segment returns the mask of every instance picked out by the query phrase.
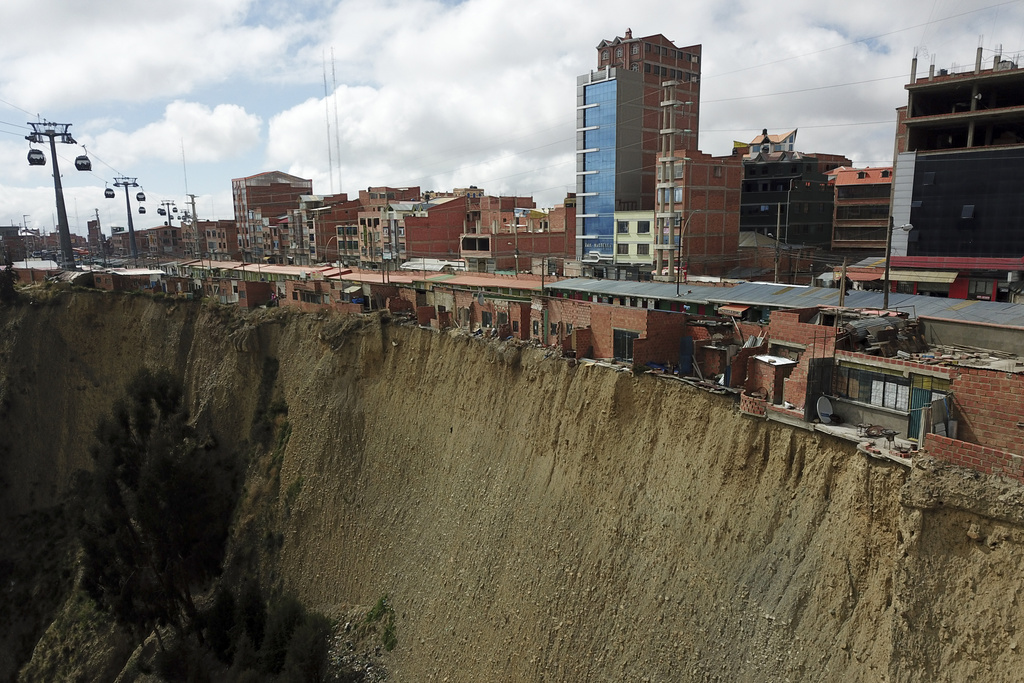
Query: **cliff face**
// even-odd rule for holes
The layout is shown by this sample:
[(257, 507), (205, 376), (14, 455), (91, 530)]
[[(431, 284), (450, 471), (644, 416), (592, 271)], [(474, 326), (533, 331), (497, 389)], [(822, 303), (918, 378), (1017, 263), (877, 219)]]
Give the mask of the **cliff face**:
[[(727, 398), (704, 394), (683, 385), (545, 358), (544, 351), (425, 331), (384, 321), (268, 312), (246, 317), (228, 309), (79, 292), (52, 303), (0, 311), (0, 388), (3, 512), (9, 515), (59, 502), (73, 469), (86, 465), (90, 431), (137, 366), (173, 367), (184, 380), (197, 421), (212, 428), (221, 443), (242, 443), (271, 395), (287, 402), (291, 432), (280, 468), (280, 488), (289, 490), (288, 514), (275, 517), (280, 546), (274, 561), (284, 584), (312, 606), (329, 611), (370, 604), (386, 592), (396, 611), (398, 646), (386, 659), (394, 680), (719, 680), (928, 681), (1013, 680), (1019, 666), (1022, 510), (1020, 492), (924, 460), (913, 470), (866, 459), (838, 440), (741, 417)], [(248, 489), (257, 488), (258, 468), (252, 467)]]

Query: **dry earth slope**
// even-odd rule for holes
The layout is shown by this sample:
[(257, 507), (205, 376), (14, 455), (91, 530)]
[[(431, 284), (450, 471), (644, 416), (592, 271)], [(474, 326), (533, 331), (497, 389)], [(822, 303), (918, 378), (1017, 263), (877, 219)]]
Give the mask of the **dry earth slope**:
[[(187, 385), (196, 419), (227, 441), (245, 439), (268, 380), (287, 403), (291, 432), (281, 470), (281, 485), (292, 491), (278, 563), (284, 583), (310, 605), (336, 613), (388, 594), (397, 614), (398, 647), (385, 657), (393, 680), (908, 681), (1011, 681), (1020, 674), (1022, 498), (1020, 489), (922, 460), (914, 470), (864, 459), (848, 443), (739, 416), (730, 400), (665, 381), (547, 358), (542, 350), (426, 331), (387, 320), (265, 312), (246, 317), (228, 308), (78, 292), (61, 296), (55, 302), (0, 312), (0, 404), (3, 408), (2, 514), (13, 514), (59, 501), (73, 469), (84, 465), (89, 432), (136, 366), (166, 364), (178, 370)], [(276, 375), (267, 377), (267, 359), (276, 360)]]

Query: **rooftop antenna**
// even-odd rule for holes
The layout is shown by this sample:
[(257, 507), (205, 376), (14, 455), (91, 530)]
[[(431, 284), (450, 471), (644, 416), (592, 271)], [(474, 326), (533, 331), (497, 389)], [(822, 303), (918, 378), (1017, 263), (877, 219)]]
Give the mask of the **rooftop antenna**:
[(331, 148), (330, 104), (326, 74), (326, 65), (325, 56), (322, 52), (323, 79), (324, 85), (325, 122), (327, 133), (327, 147), (329, 166), (330, 188), (332, 195), (334, 191), (334, 175), (333, 158)]
[(332, 62), (332, 96), (334, 111), (335, 141), (335, 155), (338, 165), (338, 193), (342, 192), (343, 188), (341, 169), (340, 136), (340, 128), (338, 122), (337, 87), (333, 44), (331, 48)]
[(188, 194), (187, 173), (187, 169), (185, 159), (185, 152), (183, 142), (183, 138), (179, 138), (180, 143), (182, 160), (183, 168), (183, 172), (185, 191), (186, 197)]

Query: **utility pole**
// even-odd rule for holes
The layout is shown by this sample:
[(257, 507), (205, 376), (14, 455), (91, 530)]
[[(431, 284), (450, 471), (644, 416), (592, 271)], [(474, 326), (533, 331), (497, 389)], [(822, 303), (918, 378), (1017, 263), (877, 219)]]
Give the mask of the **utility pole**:
[(775, 239), (776, 243), (775, 247), (774, 270), (774, 282), (779, 283), (780, 246), (779, 234), (781, 225), (781, 201), (777, 206), (777, 222), (775, 234)]
[(51, 154), (58, 221), (59, 240), (65, 269), (77, 270), (75, 262), (60, 174), (58, 164), (55, 144), (58, 138), (61, 143), (70, 144), (77, 144), (69, 132), (70, 124), (61, 124), (49, 122), (41, 122), (37, 123), (29, 122), (33, 130), (32, 134), (25, 137), (28, 141), (41, 144), (48, 139)]
[(195, 194), (189, 194), (185, 195), (189, 198), (191, 209), (191, 215), (193, 231), (193, 238), (195, 247), (195, 256), (201, 260), (201, 255), (202, 251), (200, 243), (199, 228), (198, 224), (199, 220), (196, 211), (195, 198)]

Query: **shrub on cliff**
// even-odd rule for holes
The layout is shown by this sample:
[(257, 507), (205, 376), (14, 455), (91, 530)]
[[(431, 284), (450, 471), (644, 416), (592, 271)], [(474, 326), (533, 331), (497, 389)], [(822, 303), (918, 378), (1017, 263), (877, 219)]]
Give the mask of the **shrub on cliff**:
[(0, 271), (0, 304), (5, 305), (10, 305), (16, 303), (18, 296), (14, 284), (16, 280), (12, 265), (10, 263)]
[(220, 572), (234, 499), (232, 469), (203, 449), (189, 422), (181, 385), (166, 371), (142, 370), (130, 381), (126, 396), (115, 404), (112, 414), (100, 421), (96, 434), (98, 443), (91, 452), (95, 465), (83, 510), (81, 536), (84, 552), (82, 582), (89, 594), (121, 623), (143, 636), (157, 626), (170, 623), (180, 634), (196, 623), (197, 614), (192, 592), (207, 585)]

